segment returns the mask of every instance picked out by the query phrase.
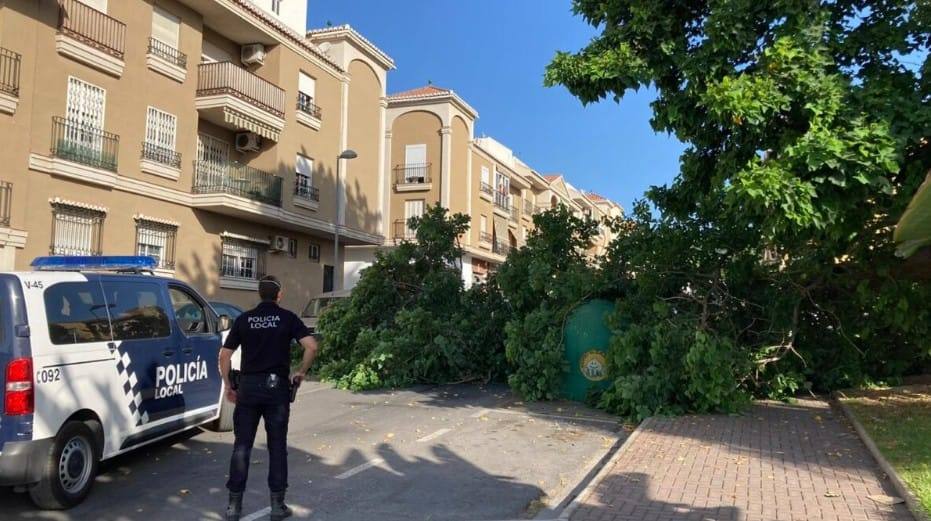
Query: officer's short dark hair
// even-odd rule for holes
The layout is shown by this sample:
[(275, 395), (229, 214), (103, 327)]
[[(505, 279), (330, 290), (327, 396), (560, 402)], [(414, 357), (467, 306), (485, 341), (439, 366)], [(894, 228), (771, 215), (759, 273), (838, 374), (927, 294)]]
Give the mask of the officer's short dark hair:
[(272, 301), (276, 300), (281, 289), (281, 284), (277, 277), (270, 275), (268, 275), (261, 278), (258, 285), (258, 291), (262, 301)]

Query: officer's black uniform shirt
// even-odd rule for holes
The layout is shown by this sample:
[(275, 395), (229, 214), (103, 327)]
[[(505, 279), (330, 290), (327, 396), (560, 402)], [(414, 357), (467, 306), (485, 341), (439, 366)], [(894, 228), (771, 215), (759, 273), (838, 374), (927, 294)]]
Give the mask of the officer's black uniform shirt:
[(297, 315), (290, 311), (282, 308), (276, 302), (262, 302), (255, 308), (240, 315), (235, 321), (224, 344), (225, 348), (235, 350), (242, 345), (241, 374), (275, 373), (287, 379), (290, 369), (290, 347), (293, 340), (299, 341), (305, 337), (310, 336), (310, 332)]

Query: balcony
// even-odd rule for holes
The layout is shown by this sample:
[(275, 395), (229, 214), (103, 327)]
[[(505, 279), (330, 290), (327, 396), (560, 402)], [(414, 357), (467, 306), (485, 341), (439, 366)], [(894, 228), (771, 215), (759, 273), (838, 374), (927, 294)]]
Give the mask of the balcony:
[(181, 154), (173, 149), (167, 148), (147, 142), (143, 142), (140, 164), (140, 168), (143, 172), (173, 180), (177, 180), (180, 176), (181, 162)]
[(126, 25), (120, 21), (77, 0), (59, 0), (59, 15), (56, 40), (57, 52), (74, 60), (117, 77), (122, 75), (125, 66), (124, 57)]
[(311, 186), (308, 182), (299, 178), (295, 180), (293, 198), (294, 205), (316, 211), (319, 206), (320, 195), (318, 187)]
[(511, 246), (505, 243), (499, 241), (493, 243), (492, 251), (496, 254), (506, 256), (511, 252)]
[(506, 218), (510, 217), (510, 211), (509, 207), (508, 194), (503, 192), (497, 192), (497, 190), (494, 194), (494, 212), (502, 217)]
[(112, 133), (61, 117), (53, 117), (51, 153), (53, 157), (114, 173), (117, 172), (118, 162), (119, 136)]
[(0, 47), (0, 113), (15, 114), (18, 105), (20, 82), (21, 58), (19, 54), (7, 49)]
[(282, 179), (272, 174), (235, 162), (224, 163), (208, 161), (196, 161), (195, 166), (195, 176), (193, 190), (194, 195), (204, 195), (209, 194), (234, 196), (269, 205), (281, 206), (281, 191)]
[(428, 191), (432, 188), (432, 181), (430, 176), (431, 170), (431, 163), (425, 163), (423, 164), (399, 165), (394, 168), (395, 182), (395, 190), (399, 192)]
[(299, 91), (297, 101), (297, 121), (314, 130), (319, 130), (322, 124), (322, 110), (319, 106), (315, 104), (312, 97)]
[(525, 199), (523, 205), (523, 217), (528, 220), (531, 219), (533, 214), (536, 213), (535, 206), (533, 202)]
[(253, 132), (263, 137), (277, 142), (285, 123), (284, 117), (285, 93), (281, 88), (230, 62), (201, 63), (198, 67), (198, 79), (195, 106), (203, 118), (215, 124), (232, 130)]
[(187, 55), (175, 48), (153, 37), (150, 37), (147, 52), (146, 62), (148, 68), (154, 71), (178, 82), (182, 84), (186, 77)]
[(0, 226), (7, 227), (10, 225), (11, 215), (12, 183), (4, 181), (0, 181)]
[(416, 235), (415, 231), (409, 228), (405, 220), (395, 220), (393, 224), (393, 237), (395, 242), (410, 241), (416, 240)]
[(489, 183), (485, 182), (480, 182), (480, 196), (486, 200), (491, 201), (494, 195), (494, 191), (492, 187)]
[(479, 240), (480, 244), (486, 245), (490, 245), (494, 243), (493, 236), (490, 232), (479, 232)]

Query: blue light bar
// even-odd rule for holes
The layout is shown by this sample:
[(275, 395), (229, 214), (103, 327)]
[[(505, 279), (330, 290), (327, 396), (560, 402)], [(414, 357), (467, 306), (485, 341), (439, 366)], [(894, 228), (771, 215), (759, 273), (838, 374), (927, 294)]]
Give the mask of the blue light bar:
[(37, 271), (152, 271), (158, 266), (155, 257), (146, 256), (48, 256), (35, 258), (30, 265)]

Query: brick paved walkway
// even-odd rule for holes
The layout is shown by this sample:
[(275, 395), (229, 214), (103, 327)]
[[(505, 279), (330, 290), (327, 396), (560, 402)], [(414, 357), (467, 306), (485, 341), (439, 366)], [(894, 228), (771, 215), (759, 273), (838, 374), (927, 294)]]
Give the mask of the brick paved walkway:
[(744, 416), (693, 416), (649, 419), (625, 448), (610, 471), (571, 515), (571, 521), (669, 521), (673, 520), (718, 521), (776, 521), (789, 520), (914, 521), (904, 505), (885, 506), (868, 499), (870, 495), (895, 495), (868, 452), (840, 412), (832, 410), (827, 402), (804, 399), (796, 404), (760, 403)]

